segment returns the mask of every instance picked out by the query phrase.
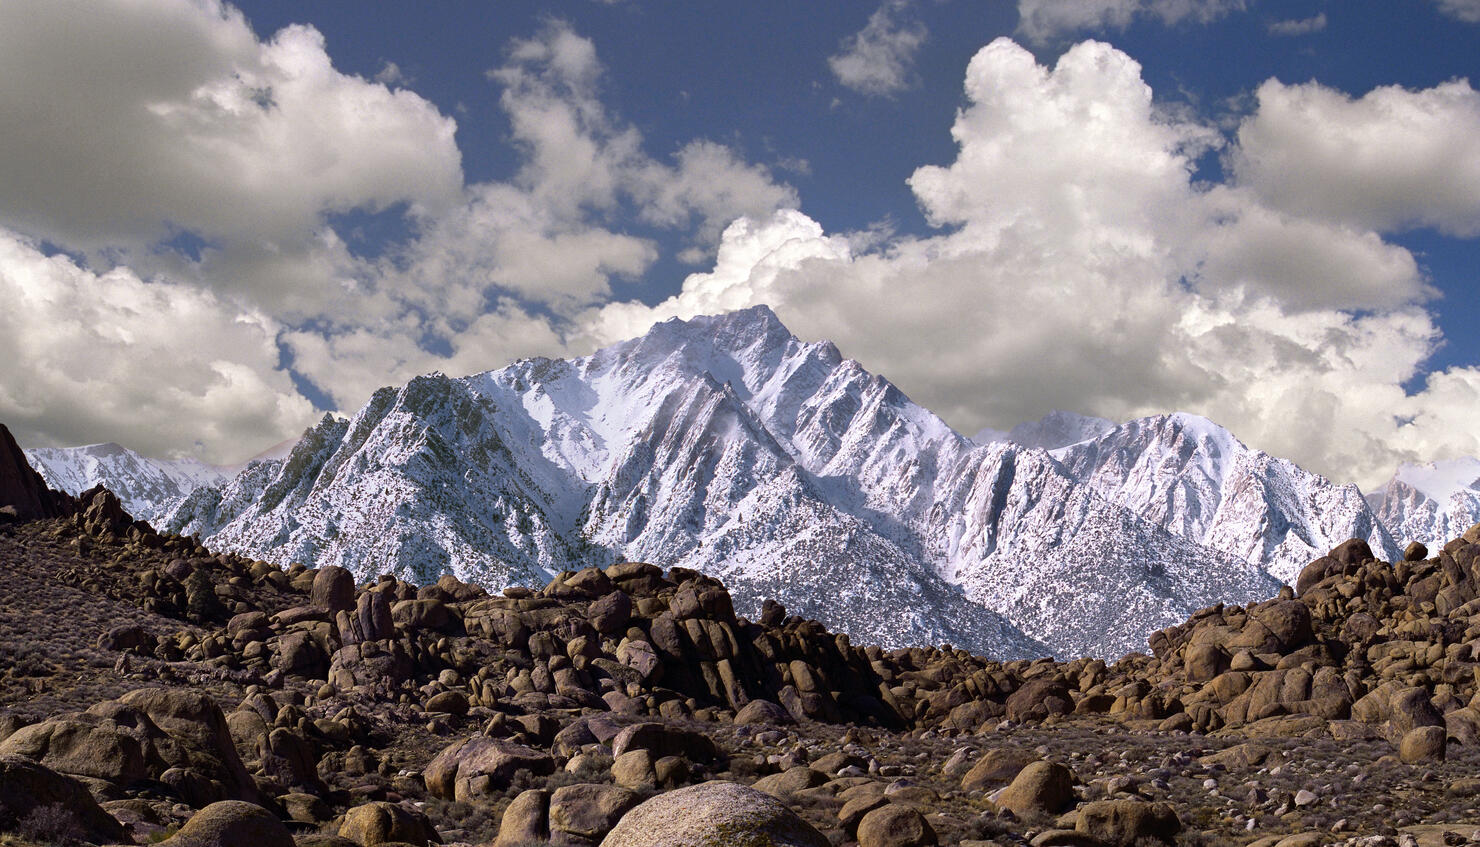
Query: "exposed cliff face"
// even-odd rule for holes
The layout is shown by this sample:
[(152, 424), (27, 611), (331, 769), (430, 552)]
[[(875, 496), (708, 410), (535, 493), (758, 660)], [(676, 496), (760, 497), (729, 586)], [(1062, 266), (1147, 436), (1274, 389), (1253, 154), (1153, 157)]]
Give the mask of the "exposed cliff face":
[(29, 464), (24, 453), (7, 428), (0, 423), (0, 508), (7, 508), (13, 512), (13, 519), (32, 520), (59, 516), (69, 513), (67, 498), (50, 490), (43, 479)]
[(1124, 506), (1171, 533), (1255, 565), (1283, 582), (1291, 582), (1305, 564), (1348, 538), (1363, 538), (1382, 556), (1394, 559), (1400, 552), (1390, 533), (1374, 515), (1356, 485), (1337, 485), (1290, 462), (1247, 447), (1218, 425), (1195, 415), (1175, 414), (1144, 418), (1116, 427), (1098, 437), (1053, 451), (1068, 472), (1103, 497)]

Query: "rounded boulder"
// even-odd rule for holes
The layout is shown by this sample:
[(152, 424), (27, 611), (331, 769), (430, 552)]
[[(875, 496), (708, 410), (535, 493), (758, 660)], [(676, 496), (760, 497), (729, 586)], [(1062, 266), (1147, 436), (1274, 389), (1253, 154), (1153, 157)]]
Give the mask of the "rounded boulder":
[(242, 801), (228, 800), (210, 804), (193, 815), (179, 831), (162, 843), (168, 847), (240, 847), (245, 844), (254, 847), (294, 847), (294, 841), (286, 825), (270, 812), (258, 805)]
[(1405, 763), (1413, 764), (1445, 761), (1446, 756), (1447, 732), (1445, 726), (1421, 726), (1410, 730), (1402, 736), (1400, 744), (1400, 758)]
[(340, 566), (329, 565), (320, 569), (314, 577), (310, 592), (310, 600), (313, 605), (331, 612), (348, 611), (355, 609), (355, 583), (353, 575), (350, 571)]
[(1073, 799), (1073, 776), (1071, 771), (1062, 764), (1038, 760), (1024, 767), (997, 799), (997, 804), (1025, 820), (1036, 820), (1061, 812)]
[(367, 847), (390, 843), (406, 843), (424, 847), (429, 844), (441, 844), (440, 838), (430, 820), (421, 812), (401, 805), (384, 801), (377, 801), (354, 807), (345, 813), (338, 835), (352, 840)]
[(769, 795), (732, 782), (712, 781), (658, 795), (635, 807), (623, 817), (601, 843), (601, 847), (649, 847), (658, 843), (670, 847), (829, 847), (827, 838)]
[(98, 805), (81, 783), (22, 756), (0, 755), (0, 829), (8, 829), (36, 810), (54, 806), (65, 808), (82, 828), (83, 832), (90, 840), (105, 842), (122, 840), (125, 836), (124, 828)]
[(1181, 828), (1181, 823), (1172, 807), (1164, 802), (1151, 803), (1132, 799), (1093, 801), (1081, 807), (1076, 825), (1076, 831), (1103, 843), (1117, 847), (1128, 847), (1148, 839), (1171, 843)]
[(936, 834), (927, 820), (915, 809), (900, 805), (886, 804), (865, 814), (857, 826), (857, 837), (860, 847), (932, 847), (938, 843)]

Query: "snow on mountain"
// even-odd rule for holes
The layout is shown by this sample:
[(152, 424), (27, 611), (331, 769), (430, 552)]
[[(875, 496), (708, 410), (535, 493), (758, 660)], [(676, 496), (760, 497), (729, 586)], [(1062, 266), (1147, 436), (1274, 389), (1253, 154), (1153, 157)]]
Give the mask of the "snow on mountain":
[(28, 460), (52, 488), (76, 495), (99, 484), (105, 485), (118, 496), (131, 515), (151, 522), (165, 513), (176, 501), (200, 486), (222, 483), (231, 476), (230, 469), (207, 465), (193, 459), (161, 460), (148, 458), (115, 443), (104, 443), (72, 448), (39, 448), (24, 451)]
[(1021, 423), (1006, 432), (989, 428), (981, 430), (972, 439), (979, 444), (1006, 441), (1029, 447), (1052, 450), (1099, 437), (1115, 429), (1116, 424), (1106, 419), (1065, 411), (1054, 411), (1039, 420)]
[[(205, 536), (217, 547), (281, 561), (346, 565), (364, 580), (384, 571), (423, 582), (448, 571), (491, 588), (544, 582), (554, 572), (627, 558), (695, 568), (726, 580), (741, 610), (754, 614), (767, 596), (864, 640), (893, 645), (948, 642), (997, 656), (1092, 654), (1113, 657), (1144, 646), (1145, 635), (1211, 603), (1266, 597), (1276, 586), (1250, 551), (1230, 544), (1238, 519), (1263, 540), (1264, 524), (1320, 525), (1325, 495), (1312, 477), (1299, 498), (1224, 490), (1212, 455), (1185, 464), (1196, 485), (1136, 469), (1182, 446), (1145, 442), (1143, 462), (1112, 446), (1105, 421), (1065, 416), (1038, 430), (1043, 443), (1078, 443), (1071, 460), (1016, 443), (975, 444), (825, 342), (799, 342), (764, 306), (727, 315), (661, 323), (642, 336), (574, 360), (533, 359), (458, 380), (435, 373), (379, 392), (349, 421), (327, 418), (284, 458), (253, 462), (231, 481), (198, 489), (166, 518), (165, 528)], [(1245, 513), (1260, 502), (1269, 510), (1299, 507), (1295, 516)], [(1219, 498), (1213, 507), (1187, 500), (1209, 489)], [(1080, 448), (1101, 442), (1105, 462)], [(1231, 456), (1235, 441), (1207, 442)], [(1119, 486), (1110, 483), (1121, 465), (1128, 469)]]
[(1174, 534), (1258, 566), (1282, 582), (1292, 582), (1304, 565), (1350, 537), (1364, 537), (1377, 555), (1392, 558), (1400, 554), (1392, 536), (1372, 512), (1356, 485), (1337, 485), (1290, 462), (1247, 447), (1217, 424), (1198, 416), (1181, 413), (1139, 419), (1117, 427), (1096, 438), (1052, 452), (1069, 474), (1103, 497), (1117, 503)]
[(1399, 543), (1419, 541), (1435, 549), (1480, 521), (1480, 458), (1459, 458), (1420, 464), (1403, 464), (1382, 491), (1369, 497), (1377, 514)]

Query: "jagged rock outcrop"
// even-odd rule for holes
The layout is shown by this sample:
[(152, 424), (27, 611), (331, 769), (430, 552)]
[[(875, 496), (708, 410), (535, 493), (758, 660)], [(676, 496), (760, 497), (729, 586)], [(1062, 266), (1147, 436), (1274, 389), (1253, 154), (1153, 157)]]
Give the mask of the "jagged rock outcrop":
[[(0, 513), (7, 513), (11, 520), (25, 521), (63, 516), (71, 512), (67, 497), (50, 490), (43, 479), (30, 466), (23, 452), (7, 428), (0, 423)], [(6, 517), (0, 516), (0, 521), (4, 521)]]

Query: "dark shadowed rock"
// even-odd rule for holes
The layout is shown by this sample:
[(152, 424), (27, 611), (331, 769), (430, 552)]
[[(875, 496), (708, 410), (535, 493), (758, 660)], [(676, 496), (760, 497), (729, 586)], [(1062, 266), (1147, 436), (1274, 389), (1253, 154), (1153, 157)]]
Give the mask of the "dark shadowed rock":
[(310, 598), (313, 605), (332, 613), (355, 609), (355, 584), (352, 572), (340, 566), (329, 565), (320, 569), (314, 577), (310, 593)]
[(619, 756), (630, 750), (645, 749), (653, 753), (655, 759), (671, 755), (684, 756), (695, 761), (710, 762), (717, 758), (718, 750), (713, 741), (706, 735), (653, 722), (647, 722), (624, 727), (612, 741), (613, 756)]
[(774, 702), (762, 699), (756, 699), (742, 707), (733, 720), (736, 725), (761, 724), (770, 724), (777, 725), (794, 724), (795, 720), (787, 710)]
[(624, 631), (632, 615), (633, 605), (631, 598), (625, 591), (615, 590), (589, 603), (587, 618), (593, 628), (602, 634), (611, 634)]
[(1359, 565), (1374, 559), (1373, 551), (1364, 539), (1356, 538), (1351, 538), (1332, 549), (1329, 556), (1345, 565)]
[(133, 518), (126, 513), (118, 497), (100, 484), (81, 493), (76, 499), (84, 528), (89, 534), (100, 536), (105, 535), (122, 536), (135, 525)]
[(65, 497), (49, 490), (41, 476), (30, 466), (23, 452), (6, 427), (0, 423), (0, 507), (12, 507), (18, 520), (25, 521), (63, 516), (62, 503)]
[(0, 755), (0, 831), (13, 829), (16, 823), (37, 809), (52, 806), (59, 806), (71, 813), (88, 839), (98, 842), (120, 841), (126, 839), (124, 828), (103, 810), (80, 783), (22, 756)]

